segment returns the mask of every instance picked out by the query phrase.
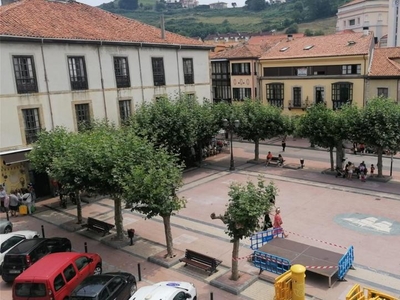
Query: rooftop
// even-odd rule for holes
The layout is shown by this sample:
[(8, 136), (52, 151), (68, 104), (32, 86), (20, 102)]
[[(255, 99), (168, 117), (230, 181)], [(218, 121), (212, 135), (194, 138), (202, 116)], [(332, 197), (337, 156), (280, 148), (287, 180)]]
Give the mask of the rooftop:
[(387, 48), (375, 48), (373, 54), (371, 67), (369, 72), (369, 76), (396, 76), (400, 77), (400, 47), (389, 47)]

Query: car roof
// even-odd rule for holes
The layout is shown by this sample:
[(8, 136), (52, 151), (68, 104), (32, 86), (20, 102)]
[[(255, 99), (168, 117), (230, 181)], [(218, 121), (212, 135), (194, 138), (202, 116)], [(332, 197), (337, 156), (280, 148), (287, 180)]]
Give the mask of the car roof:
[(168, 299), (176, 293), (178, 292), (178, 290), (174, 288), (170, 287), (154, 285), (150, 286), (146, 286), (139, 289), (135, 292), (131, 299), (132, 300), (161, 300)]
[(93, 253), (66, 252), (62, 252), (58, 253), (54, 253), (46, 255), (23, 272), (17, 278), (22, 280), (29, 279), (47, 279), (51, 277), (54, 273), (58, 273), (63, 266), (70, 264), (71, 260), (74, 260), (82, 256), (92, 257), (98, 255)]
[(34, 239), (27, 239), (23, 241), (13, 248), (6, 254), (9, 255), (16, 255), (25, 254), (29, 252), (33, 249), (39, 244), (43, 243), (46, 239), (44, 238), (38, 238)]
[(0, 243), (1, 243), (6, 240), (13, 236), (18, 236), (26, 238), (29, 238), (31, 235), (32, 237), (36, 235), (39, 236), (39, 235), (36, 231), (28, 230), (22, 230), (20, 231), (16, 231), (8, 233), (2, 234), (0, 234)]
[(75, 296), (82, 296), (93, 297), (97, 295), (104, 287), (115, 275), (107, 274), (102, 274), (100, 275), (96, 275), (87, 277), (73, 292), (72, 295)]

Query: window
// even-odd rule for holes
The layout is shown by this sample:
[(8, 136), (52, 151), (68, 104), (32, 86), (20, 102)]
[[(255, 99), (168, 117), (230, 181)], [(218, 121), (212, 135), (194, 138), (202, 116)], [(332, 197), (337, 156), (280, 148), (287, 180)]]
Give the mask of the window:
[(315, 87), (315, 102), (316, 104), (323, 103), (324, 103), (325, 99), (324, 87)]
[(246, 98), (251, 98), (251, 88), (233, 88), (233, 100), (239, 100), (243, 101)]
[(194, 84), (194, 80), (193, 65), (193, 59), (191, 58), (183, 58), (183, 64), (184, 80), (184, 84)]
[(355, 24), (355, 19), (351, 19), (350, 21), (349, 19), (349, 26), (354, 26)]
[(292, 102), (293, 107), (301, 107), (301, 87), (293, 87), (293, 104)]
[(195, 100), (196, 98), (194, 93), (187, 93), (186, 96), (187, 94), (187, 99), (191, 101)]
[(230, 70), (230, 65), (228, 61), (221, 61), (217, 62), (211, 62), (212, 77), (213, 101), (217, 102), (225, 100), (226, 101), (231, 101), (231, 93)]
[(35, 71), (33, 56), (13, 56), (13, 60), (14, 70), (16, 81), (17, 90), (18, 94), (33, 93), (37, 93), (38, 91), (37, 81)]
[(152, 58), (152, 64), (153, 76), (154, 86), (161, 86), (165, 85), (165, 74), (164, 69), (163, 58)]
[(183, 292), (179, 292), (173, 299), (174, 300), (186, 300), (187, 298), (185, 292), (181, 291)]
[(74, 90), (86, 90), (88, 89), (88, 85), (86, 71), (85, 62), (84, 57), (68, 57), (69, 70), (71, 85), (71, 89)]
[(130, 87), (130, 81), (129, 70), (128, 61), (126, 57), (114, 57), (114, 65), (116, 81), (117, 88), (123, 88)]
[(267, 101), (268, 101), (270, 105), (278, 106), (279, 107), (283, 107), (284, 93), (284, 84), (282, 83), (272, 83), (266, 85), (266, 89)]
[(131, 100), (122, 100), (120, 101), (119, 102), (119, 106), (121, 123), (126, 123), (130, 118), (132, 114), (131, 113)]
[(381, 87), (377, 88), (377, 93), (378, 97), (384, 97), (388, 98), (388, 88), (384, 88)]
[(347, 103), (351, 103), (352, 102), (353, 92), (353, 84), (348, 82), (340, 82), (338, 83), (333, 83), (332, 86), (332, 95), (333, 109), (338, 109), (343, 105)]
[(79, 271), (83, 269), (83, 268), (89, 264), (89, 260), (88, 257), (84, 256), (82, 257), (80, 257), (75, 260), (75, 262), (76, 266)]
[(107, 299), (109, 296), (109, 292), (107, 288), (104, 288), (100, 293), (98, 299), (101, 300), (107, 300)]
[(114, 278), (113, 278), (111, 282), (108, 285), (108, 289), (111, 291), (117, 291), (123, 283), (123, 282), (121, 278), (122, 277), (116, 277)]
[(45, 284), (41, 283), (16, 283), (15, 288), (15, 295), (18, 297), (29, 298), (46, 297), (46, 288)]
[(22, 109), (23, 119), (24, 119), (25, 133), (26, 144), (31, 144), (35, 142), (41, 129), (41, 126), (39, 116), (39, 110), (38, 108), (34, 108), (32, 109)]
[(61, 274), (59, 274), (54, 280), (54, 287), (55, 291), (56, 291), (60, 290), (64, 285), (65, 287), (65, 282)]
[(76, 272), (72, 264), (71, 264), (66, 268), (64, 269), (63, 273), (66, 280), (68, 282), (75, 277), (76, 273)]
[(355, 65), (343, 65), (342, 68), (342, 73), (343, 75), (352, 74), (356, 74), (360, 75), (361, 73), (361, 65), (359, 64)]
[(249, 75), (251, 74), (250, 67), (250, 63), (232, 63), (232, 75)]
[(90, 126), (90, 119), (89, 104), (77, 104), (75, 105), (76, 119), (78, 127), (78, 131), (80, 131)]
[(2, 243), (0, 248), (0, 252), (3, 253), (8, 250), (15, 245), (19, 243), (26, 238), (22, 236), (13, 236), (9, 238)]

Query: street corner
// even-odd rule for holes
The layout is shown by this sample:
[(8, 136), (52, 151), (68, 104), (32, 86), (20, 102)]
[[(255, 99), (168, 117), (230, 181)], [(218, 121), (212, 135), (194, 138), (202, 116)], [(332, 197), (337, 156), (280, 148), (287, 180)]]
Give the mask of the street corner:
[(346, 213), (344, 214), (337, 215), (334, 219), (336, 223), (346, 228), (360, 232), (368, 234), (383, 235), (400, 235), (400, 223), (396, 221), (392, 220), (388, 218), (377, 216), (358, 213)]

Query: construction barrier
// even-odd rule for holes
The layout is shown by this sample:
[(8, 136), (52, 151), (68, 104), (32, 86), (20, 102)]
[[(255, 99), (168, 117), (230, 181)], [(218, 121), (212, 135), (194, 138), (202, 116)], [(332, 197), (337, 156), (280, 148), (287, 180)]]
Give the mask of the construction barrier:
[(292, 272), (289, 270), (277, 277), (275, 280), (274, 286), (275, 290), (275, 296), (274, 300), (291, 300), (292, 298)]
[(359, 284), (357, 284), (347, 293), (346, 298), (346, 300), (363, 300), (365, 299), (364, 292)]
[(385, 293), (380, 292), (376, 290), (367, 288), (362, 288), (359, 284), (355, 284), (352, 288), (347, 294), (346, 296), (346, 300), (398, 300), (398, 298), (389, 295)]
[(338, 276), (339, 280), (343, 280), (350, 267), (351, 269), (354, 261), (354, 250), (353, 246), (350, 246), (347, 250), (347, 251), (339, 261), (338, 266)]
[(284, 258), (259, 251), (254, 251), (252, 260), (255, 267), (256, 267), (260, 269), (260, 273), (265, 270), (276, 274), (281, 274), (289, 270), (290, 268), (290, 261)]
[(257, 250), (262, 246), (273, 239), (275, 235), (275, 237), (279, 237), (283, 238), (283, 230), (282, 230), (278, 228), (276, 229), (270, 229), (266, 231), (258, 232), (256, 233), (250, 237), (251, 245), (251, 249), (253, 250)]

